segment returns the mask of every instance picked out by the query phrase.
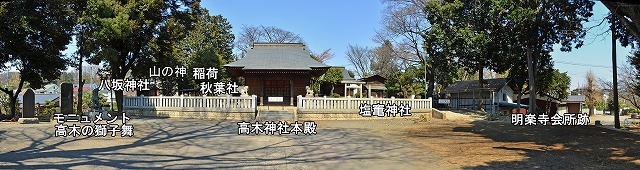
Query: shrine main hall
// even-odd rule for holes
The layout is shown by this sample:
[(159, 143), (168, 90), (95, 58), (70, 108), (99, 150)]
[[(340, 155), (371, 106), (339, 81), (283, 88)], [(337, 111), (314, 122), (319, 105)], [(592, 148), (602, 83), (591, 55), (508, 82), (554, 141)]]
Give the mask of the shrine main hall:
[(295, 102), (295, 97), (299, 95), (305, 96), (306, 92), (306, 87), (310, 86), (311, 78), (323, 75), (330, 67), (329, 66), (317, 61), (310, 57), (310, 52), (307, 47), (302, 43), (254, 43), (247, 51), (246, 56), (234, 62), (224, 65), (225, 68), (232, 76), (244, 79), (244, 85), (249, 87), (248, 94), (255, 95), (263, 99), (264, 104), (271, 101), (267, 100), (281, 97), (284, 100), (279, 104), (286, 105)]

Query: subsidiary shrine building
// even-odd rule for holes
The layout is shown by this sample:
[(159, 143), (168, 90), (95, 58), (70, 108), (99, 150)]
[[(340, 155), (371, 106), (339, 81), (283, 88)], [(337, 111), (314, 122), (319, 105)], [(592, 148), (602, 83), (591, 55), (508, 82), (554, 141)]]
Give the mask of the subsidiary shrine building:
[(310, 86), (311, 78), (323, 75), (330, 67), (311, 58), (309, 49), (303, 43), (254, 43), (252, 47), (248, 49), (245, 57), (231, 63), (224, 65), (225, 69), (234, 77), (244, 79), (244, 85), (248, 87), (248, 95), (255, 95), (264, 100), (262, 104), (269, 102), (269, 97), (276, 98), (282, 97), (284, 101), (280, 102), (283, 106), (295, 102), (295, 97), (299, 95), (305, 96), (307, 93), (306, 86)]

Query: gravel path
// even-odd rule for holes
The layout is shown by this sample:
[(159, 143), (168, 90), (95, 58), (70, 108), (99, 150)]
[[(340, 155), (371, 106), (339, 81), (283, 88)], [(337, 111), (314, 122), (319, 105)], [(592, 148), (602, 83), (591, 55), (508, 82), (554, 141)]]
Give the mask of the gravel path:
[[(209, 120), (181, 119), (132, 119), (129, 123), (134, 126), (134, 137), (54, 137), (54, 123), (45, 123), (28, 125), (11, 123), (0, 123), (0, 168), (19, 169), (28, 168), (32, 169), (53, 168), (65, 169), (70, 168), (91, 169), (178, 168), (210, 168), (251, 169), (262, 168), (307, 169), (400, 169), (429, 167), (439, 169), (446, 168), (439, 165), (435, 156), (428, 151), (420, 151), (420, 147), (405, 140), (382, 134), (380, 128), (369, 128), (346, 122), (335, 124), (328, 122), (317, 122), (317, 135), (308, 136), (302, 135), (238, 135), (238, 125), (234, 122), (220, 122)], [(376, 121), (360, 121), (374, 125)], [(406, 120), (388, 121), (389, 122), (411, 122)]]
[(317, 135), (239, 135), (237, 122), (188, 119), (145, 119), (130, 120), (134, 127), (134, 137), (54, 137), (54, 123), (26, 125), (11, 123), (0, 123), (0, 169), (139, 169), (171, 168), (176, 169), (207, 168), (220, 169), (497, 169), (640, 169), (640, 136), (593, 126), (522, 126), (516, 127), (504, 122), (426, 120), (415, 122), (411, 120), (385, 120), (317, 121)]

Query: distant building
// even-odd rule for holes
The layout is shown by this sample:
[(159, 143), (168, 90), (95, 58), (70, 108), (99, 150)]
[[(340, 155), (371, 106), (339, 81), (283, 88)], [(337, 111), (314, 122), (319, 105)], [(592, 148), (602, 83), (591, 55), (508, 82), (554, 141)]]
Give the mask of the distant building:
[(41, 88), (40, 89), (36, 89), (34, 90), (35, 94), (58, 94), (60, 93), (60, 89), (58, 85), (54, 84), (49, 84), (45, 85)]
[(336, 86), (335, 84), (334, 92), (339, 94), (345, 97), (347, 96), (356, 97), (362, 97), (362, 93), (358, 93), (361, 95), (357, 96), (355, 95), (359, 92), (362, 92), (363, 86), (364, 83), (365, 85), (365, 82), (356, 80), (355, 78), (350, 75), (348, 70), (347, 70), (343, 67), (333, 67), (338, 68), (341, 70), (343, 77), (341, 81)]
[[(96, 84), (84, 83), (82, 89), (83, 93), (88, 92), (92, 91), (95, 84), (95, 87), (99, 87), (100, 86)], [(79, 84), (73, 84), (73, 92), (76, 93), (79, 91)]]
[[(536, 97), (536, 107), (543, 112), (551, 116), (555, 115), (558, 111), (559, 106), (562, 102), (561, 99), (545, 94), (537, 94)], [(524, 93), (521, 98), (520, 103), (525, 105), (529, 105), (529, 101), (530, 95), (529, 93)], [(514, 96), (518, 95), (519, 94), (514, 94)]]
[[(34, 95), (35, 99), (35, 103), (37, 107), (38, 105), (42, 106), (46, 105), (46, 101), (52, 101), (56, 103), (55, 105), (58, 106), (59, 104), (60, 94), (36, 94)], [(19, 104), (22, 104), (23, 102), (23, 93), (22, 93), (20, 94), (19, 94), (17, 99)]]
[(365, 77), (360, 79), (360, 81), (365, 82), (364, 87), (366, 89), (367, 93), (367, 97), (381, 98), (385, 97), (387, 90), (385, 86), (385, 82), (387, 79), (381, 76), (376, 74), (371, 76)]
[(560, 106), (563, 110), (563, 112), (566, 108), (566, 113), (583, 113), (582, 106), (585, 102), (586, 100), (586, 96), (584, 95), (570, 95), (567, 99), (563, 100)]
[(457, 81), (442, 91), (448, 96), (448, 97), (451, 108), (458, 109), (462, 108), (476, 110), (482, 108), (489, 113), (493, 108), (496, 112), (503, 109), (499, 108), (500, 103), (513, 103), (513, 90), (509, 87), (505, 78), (498, 78), (496, 79), (485, 79), (486, 83), (484, 87), (480, 87), (478, 80)]

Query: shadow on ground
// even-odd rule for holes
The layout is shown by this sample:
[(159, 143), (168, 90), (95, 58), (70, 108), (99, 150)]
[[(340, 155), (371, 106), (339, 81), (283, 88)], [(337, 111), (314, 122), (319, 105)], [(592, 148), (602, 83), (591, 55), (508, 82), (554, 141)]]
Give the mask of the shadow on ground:
[(467, 159), (463, 161), (449, 161), (454, 163), (463, 164), (460, 168), (467, 169), (640, 169), (640, 136), (592, 126), (514, 126), (508, 123), (498, 122), (476, 121), (467, 126), (452, 125), (440, 130), (423, 133), (417, 132), (412, 136), (422, 140), (447, 138), (452, 140), (441, 141), (452, 147), (460, 147), (456, 150), (445, 150), (453, 152), (451, 157), (457, 159)]
[(392, 164), (415, 158), (415, 155), (404, 152), (408, 144), (399, 143), (391, 144), (383, 139), (376, 137), (363, 129), (318, 129), (318, 135), (311, 136), (297, 135), (238, 135), (236, 122), (222, 122), (182, 119), (148, 119), (140, 121), (133, 121), (135, 136), (130, 138), (74, 137), (61, 138), (52, 136), (54, 131), (53, 124), (40, 125), (27, 128), (12, 127), (12, 128), (0, 127), (0, 147), (15, 147), (14, 149), (0, 150), (0, 169), (35, 169), (54, 168), (58, 169), (81, 168), (107, 168), (130, 169), (171, 168), (253, 168), (267, 166), (274, 166), (289, 169), (331, 169), (346, 167), (358, 169), (365, 168), (375, 164)]

